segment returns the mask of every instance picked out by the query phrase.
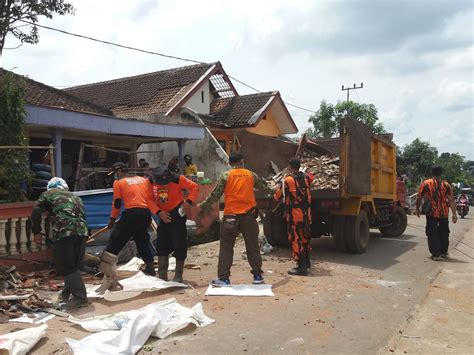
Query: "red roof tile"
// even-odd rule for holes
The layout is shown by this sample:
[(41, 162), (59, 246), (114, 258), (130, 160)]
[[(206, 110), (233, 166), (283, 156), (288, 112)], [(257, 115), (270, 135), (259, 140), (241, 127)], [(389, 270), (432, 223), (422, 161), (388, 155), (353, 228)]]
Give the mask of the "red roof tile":
[(25, 84), (25, 103), (31, 105), (61, 109), (71, 111), (95, 114), (101, 115), (112, 116), (112, 111), (81, 99), (63, 91), (44, 84), (31, 79), (0, 68), (0, 80), (3, 80), (8, 73), (13, 75), (14, 80), (24, 80)]
[(211, 104), (210, 115), (201, 115), (201, 117), (206, 124), (210, 126), (231, 128), (244, 127), (248, 127), (255, 123), (250, 121), (258, 111), (262, 110), (272, 97), (276, 95), (276, 92), (267, 92), (263, 93), (236, 96), (231, 98), (223, 98), (215, 99)]
[(171, 69), (108, 81), (73, 87), (64, 90), (74, 95), (102, 106), (108, 108), (118, 117), (136, 117), (158, 113), (165, 113), (177, 103), (193, 85), (197, 81), (215, 64), (211, 63), (209, 64), (201, 64)]

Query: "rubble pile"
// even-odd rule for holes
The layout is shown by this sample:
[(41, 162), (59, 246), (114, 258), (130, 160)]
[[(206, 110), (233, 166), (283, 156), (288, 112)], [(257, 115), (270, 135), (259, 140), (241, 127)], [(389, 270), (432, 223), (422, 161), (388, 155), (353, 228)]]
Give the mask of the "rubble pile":
[[(301, 159), (301, 170), (314, 176), (314, 180), (312, 186), (313, 189), (319, 189), (317, 190), (326, 189), (335, 190), (339, 189), (339, 158), (328, 155), (318, 156), (310, 156), (309, 154), (305, 154)], [(269, 188), (275, 189), (279, 186), (284, 176), (289, 173), (286, 168), (275, 175), (267, 181)]]
[(326, 155), (320, 157), (304, 158), (302, 160), (302, 165), (303, 171), (311, 173), (314, 177), (313, 186), (317, 189), (328, 189), (335, 190), (339, 189), (339, 158)]
[(49, 278), (50, 274), (47, 272), (40, 273), (36, 272), (24, 273), (17, 272), (15, 266), (8, 266), (0, 265), (0, 322), (6, 322), (10, 319), (17, 318), (26, 313), (34, 312), (46, 309), (51, 307), (51, 302), (40, 297), (38, 292), (43, 291), (48, 291), (57, 290), (57, 285), (49, 285)]

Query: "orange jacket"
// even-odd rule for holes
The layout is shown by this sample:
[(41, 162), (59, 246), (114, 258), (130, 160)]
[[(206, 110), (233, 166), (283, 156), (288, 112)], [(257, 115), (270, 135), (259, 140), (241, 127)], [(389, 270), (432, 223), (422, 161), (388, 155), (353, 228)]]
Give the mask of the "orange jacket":
[(224, 200), (225, 204), (224, 213), (225, 215), (242, 214), (247, 212), (256, 206), (254, 187), (255, 182), (254, 175), (251, 171), (243, 168), (234, 168), (227, 172), (227, 177), (224, 190), (225, 199)]
[(152, 213), (156, 214), (159, 210), (153, 199), (153, 192), (151, 183), (148, 179), (138, 176), (128, 176), (115, 181), (113, 185), (113, 198), (111, 218), (116, 219), (120, 213), (123, 200), (124, 209), (139, 208), (148, 208)]
[(185, 189), (188, 193), (186, 200), (193, 204), (196, 199), (198, 194), (198, 185), (194, 182), (182, 175), (175, 174), (171, 174), (169, 182), (165, 185), (153, 184), (153, 191), (154, 199), (159, 209), (168, 212), (182, 204), (185, 198), (183, 191)]
[[(305, 187), (299, 185), (293, 175), (286, 176), (284, 180), (285, 198), (284, 205), (285, 203), (287, 214), (287, 220), (291, 222), (303, 222), (306, 215), (311, 222), (311, 197), (310, 188), (311, 184), (314, 179), (312, 175), (300, 173), (295, 173), (303, 177), (304, 175)], [(274, 197), (278, 202), (283, 196), (283, 189), (281, 188), (275, 192)]]

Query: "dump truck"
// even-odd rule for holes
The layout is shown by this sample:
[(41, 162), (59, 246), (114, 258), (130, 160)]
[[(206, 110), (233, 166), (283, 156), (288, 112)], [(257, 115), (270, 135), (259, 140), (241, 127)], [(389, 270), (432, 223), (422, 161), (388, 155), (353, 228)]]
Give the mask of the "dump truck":
[[(354, 119), (346, 118), (341, 120), (339, 130), (339, 138), (301, 142), (297, 155), (301, 156), (303, 151), (312, 151), (315, 155), (328, 153), (338, 158), (339, 166), (338, 188), (319, 188), (316, 184), (311, 191), (312, 197), (311, 210), (312, 216), (311, 237), (332, 236), (337, 249), (344, 252), (365, 253), (368, 247), (371, 228), (378, 228), (384, 237), (400, 237), (407, 227), (407, 216), (402, 206), (397, 202), (396, 167), (396, 147), (389, 137), (372, 133), (368, 126)], [(263, 213), (264, 233), (270, 243), (279, 246), (287, 246), (286, 220), (279, 214), (274, 212), (276, 201), (268, 194), (257, 193), (257, 206)]]

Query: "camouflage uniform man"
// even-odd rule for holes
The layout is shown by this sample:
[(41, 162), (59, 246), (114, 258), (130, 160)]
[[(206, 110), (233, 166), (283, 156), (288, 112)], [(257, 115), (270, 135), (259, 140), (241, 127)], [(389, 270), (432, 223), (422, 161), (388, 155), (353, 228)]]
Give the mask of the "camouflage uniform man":
[(57, 274), (64, 277), (65, 286), (61, 294), (62, 300), (66, 302), (63, 308), (68, 309), (80, 308), (89, 304), (85, 286), (81, 277), (80, 269), (84, 258), (88, 231), (83, 203), (80, 198), (68, 191), (68, 186), (63, 179), (56, 177), (49, 181), (46, 191), (41, 194), (32, 212), (31, 221), (31, 226), (35, 243), (41, 243), (43, 238), (41, 234), (41, 216), (43, 212), (48, 212), (51, 219), (52, 227), (53, 231), (52, 236), (54, 255), (54, 263), (56, 268)]
[(253, 172), (244, 168), (244, 158), (240, 152), (232, 152), (229, 157), (229, 162), (232, 168), (220, 177), (215, 188), (202, 204), (200, 204), (201, 210), (198, 219), (201, 219), (214, 203), (218, 201), (223, 193), (225, 202), (224, 215), (220, 230), (220, 245), (218, 265), (218, 278), (210, 282), (214, 286), (230, 286), (230, 280), (231, 268), (233, 261), (233, 257), (235, 241), (238, 233), (242, 233), (246, 248), (248, 260), (252, 270), (254, 284), (260, 284), (264, 282), (262, 274), (262, 260), (258, 243), (259, 228), (256, 218), (257, 213), (256, 208), (256, 201), (254, 192), (254, 188), (264, 191), (270, 191), (267, 186), (266, 182), (261, 179)]

